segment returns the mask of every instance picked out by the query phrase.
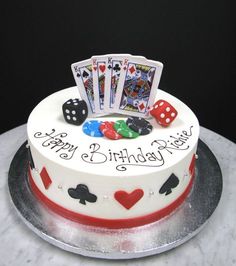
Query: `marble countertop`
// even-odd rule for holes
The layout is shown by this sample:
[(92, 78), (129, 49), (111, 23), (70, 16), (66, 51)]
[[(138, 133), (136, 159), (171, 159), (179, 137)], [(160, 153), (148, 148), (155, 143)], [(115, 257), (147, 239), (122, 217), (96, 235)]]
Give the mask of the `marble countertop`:
[(236, 228), (235, 224), (236, 220), (236, 195), (235, 191), (236, 185), (236, 144), (217, 134), (209, 130), (202, 127), (200, 137), (209, 147), (216, 157), (220, 165), (223, 176), (223, 193), (219, 204), (216, 210), (211, 217), (208, 223), (199, 234), (187, 242), (180, 246), (167, 252), (158, 255), (132, 260), (112, 261), (85, 257), (67, 252), (52, 245), (40, 238), (25, 225), (17, 214), (10, 200), (7, 184), (8, 172), (11, 161), (17, 150), (26, 139), (26, 125), (23, 125), (0, 135), (0, 154), (1, 158), (0, 163), (0, 237), (0, 266), (25, 265), (43, 266), (44, 265), (86, 266), (101, 265), (133, 265), (137, 266), (154, 265), (214, 265), (236, 265)]

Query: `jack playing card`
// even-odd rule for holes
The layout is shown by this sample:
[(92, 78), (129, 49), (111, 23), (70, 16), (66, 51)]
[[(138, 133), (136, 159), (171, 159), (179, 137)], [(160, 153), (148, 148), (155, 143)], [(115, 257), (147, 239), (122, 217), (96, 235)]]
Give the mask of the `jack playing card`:
[(120, 75), (120, 79), (118, 84), (115, 102), (114, 108), (114, 112), (124, 114), (135, 116), (143, 117), (147, 117), (149, 114), (149, 108), (153, 105), (158, 87), (163, 67), (162, 63), (156, 61), (148, 60), (144, 58), (140, 57), (131, 57), (127, 60), (124, 60), (121, 71)]
[(71, 67), (75, 81), (78, 87), (80, 95), (85, 102), (87, 103), (89, 113), (89, 117), (96, 116), (95, 111), (94, 93), (93, 84), (92, 59), (87, 59), (89, 60), (86, 60), (75, 63), (72, 64)]

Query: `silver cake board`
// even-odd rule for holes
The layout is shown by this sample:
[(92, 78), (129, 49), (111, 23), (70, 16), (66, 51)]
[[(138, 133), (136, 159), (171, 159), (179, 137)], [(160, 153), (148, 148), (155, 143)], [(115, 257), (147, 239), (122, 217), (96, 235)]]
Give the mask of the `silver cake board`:
[(126, 229), (108, 229), (97, 227), (87, 226), (68, 220), (56, 214), (38, 201), (32, 193), (29, 185), (27, 172), (28, 168), (28, 158), (26, 142), (21, 146), (15, 155), (10, 166), (8, 181), (9, 189), (12, 201), (18, 213), (26, 225), (39, 236), (48, 242), (64, 250), (86, 256), (107, 259), (127, 259), (138, 258), (161, 253), (176, 247), (189, 240), (199, 232), (207, 222), (217, 206), (221, 197), (222, 189), (222, 174), (218, 163), (215, 157), (206, 144), (199, 140), (198, 151), (197, 149), (198, 159), (196, 162), (195, 177), (194, 184), (190, 193), (185, 202), (170, 215), (154, 223), (138, 227)]

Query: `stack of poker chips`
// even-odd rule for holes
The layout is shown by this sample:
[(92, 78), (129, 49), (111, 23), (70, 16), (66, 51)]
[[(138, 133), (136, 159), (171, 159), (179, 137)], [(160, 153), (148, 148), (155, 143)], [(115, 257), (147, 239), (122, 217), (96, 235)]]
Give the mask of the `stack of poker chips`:
[[(153, 127), (148, 121), (143, 118), (139, 117), (135, 117), (131, 116), (127, 120), (107, 121), (92, 120), (88, 121), (83, 124), (83, 132), (87, 135), (94, 137), (101, 137), (105, 136), (109, 139), (116, 140), (123, 138), (136, 138), (141, 135), (146, 135), (151, 133)], [(87, 119), (88, 113), (87, 103), (83, 100), (81, 100), (77, 99), (71, 99), (64, 103), (62, 107), (64, 117), (66, 122), (76, 125), (80, 125)], [(170, 125), (176, 117), (178, 113), (177, 111), (171, 104), (164, 100), (158, 100), (149, 110), (150, 113), (161, 126), (165, 127)]]
[(108, 121), (104, 121), (92, 120), (85, 122), (82, 129), (85, 134), (94, 137), (101, 137), (105, 136), (109, 139), (116, 140), (123, 138), (136, 138), (141, 135), (146, 135), (150, 133), (151, 133), (153, 126), (148, 121), (143, 118), (139, 117), (127, 117), (129, 118), (125, 121), (126, 120)]

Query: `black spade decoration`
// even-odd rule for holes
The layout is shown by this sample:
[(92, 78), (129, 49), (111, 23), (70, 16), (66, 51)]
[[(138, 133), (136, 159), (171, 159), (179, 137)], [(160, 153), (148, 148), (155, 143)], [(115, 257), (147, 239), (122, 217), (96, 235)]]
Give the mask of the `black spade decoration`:
[(93, 203), (97, 201), (97, 196), (89, 192), (89, 190), (87, 186), (83, 184), (78, 184), (76, 188), (70, 188), (68, 189), (68, 193), (72, 198), (76, 199), (80, 199), (79, 203), (86, 205), (86, 201)]
[(170, 195), (168, 194), (172, 193), (172, 189), (174, 189), (179, 184), (179, 180), (176, 176), (175, 174), (171, 174), (171, 175), (168, 179), (163, 185), (160, 189), (159, 192), (160, 194), (164, 194), (165, 192), (165, 196)]
[(32, 156), (31, 151), (29, 146), (27, 147), (28, 151), (28, 157), (29, 163), (31, 170), (35, 168), (35, 166)]

